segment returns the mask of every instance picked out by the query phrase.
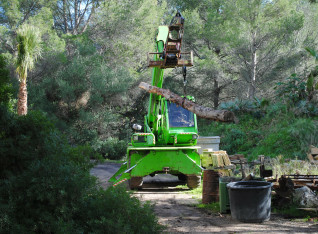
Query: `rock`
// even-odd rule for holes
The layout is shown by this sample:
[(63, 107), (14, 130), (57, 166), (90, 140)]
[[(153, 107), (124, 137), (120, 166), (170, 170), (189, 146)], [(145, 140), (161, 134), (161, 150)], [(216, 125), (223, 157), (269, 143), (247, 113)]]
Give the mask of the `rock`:
[(318, 207), (318, 198), (316, 194), (308, 187), (307, 186), (303, 186), (303, 187), (296, 189), (295, 188), (293, 199), (294, 202), (299, 204), (300, 206), (308, 208), (314, 208)]

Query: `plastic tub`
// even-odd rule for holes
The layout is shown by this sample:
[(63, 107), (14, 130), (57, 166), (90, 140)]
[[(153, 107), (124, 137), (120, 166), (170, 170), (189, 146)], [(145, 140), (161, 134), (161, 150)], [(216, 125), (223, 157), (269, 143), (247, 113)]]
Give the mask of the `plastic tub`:
[(230, 208), (232, 217), (242, 222), (258, 223), (270, 220), (271, 204), (271, 190), (272, 184), (268, 182), (260, 181), (253, 181), (246, 181), (232, 182), (227, 185), (230, 201)]

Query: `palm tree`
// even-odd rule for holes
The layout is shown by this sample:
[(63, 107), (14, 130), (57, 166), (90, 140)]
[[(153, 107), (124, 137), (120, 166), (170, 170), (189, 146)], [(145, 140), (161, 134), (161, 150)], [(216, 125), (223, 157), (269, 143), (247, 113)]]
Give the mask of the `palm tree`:
[(36, 59), (41, 56), (41, 37), (40, 33), (38, 29), (32, 26), (27, 24), (23, 24), (17, 31), (17, 43), (18, 43), (17, 47), (18, 53), (17, 57), (16, 70), (19, 78), (20, 84), (18, 98), (18, 105), (17, 107), (18, 111), (18, 115), (27, 115), (27, 77), (28, 71), (30, 71), (34, 68)]

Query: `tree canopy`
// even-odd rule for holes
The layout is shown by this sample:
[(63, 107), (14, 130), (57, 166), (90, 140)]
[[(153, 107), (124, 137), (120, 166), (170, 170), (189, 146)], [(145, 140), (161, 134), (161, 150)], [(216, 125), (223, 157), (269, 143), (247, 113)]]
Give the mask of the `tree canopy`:
[[(277, 91), (287, 87), (288, 82), (293, 81), (298, 88), (304, 82), (304, 92), (309, 91), (309, 95), (300, 95), (313, 103), (316, 99), (316, 62), (305, 48), (315, 51), (318, 46), (317, 40), (318, 30), (315, 24), (318, 17), (318, 5), (313, 1), (281, 0), (266, 1), (262, 0), (233, 1), (229, 0), (205, 0), (201, 1), (187, 0), (154, 0), (114, 1), (90, 0), (86, 1), (62, 0), (38, 1), (22, 0), (5, 1), (0, 1), (0, 52), (7, 62), (7, 67), (11, 73), (13, 88), (18, 89), (14, 73), (19, 41), (18, 32), (23, 25), (30, 25), (35, 28), (41, 36), (42, 57), (35, 63), (34, 70), (28, 73), (29, 109), (44, 111), (68, 137), (69, 141), (74, 144), (88, 143), (105, 156), (113, 145), (124, 145), (130, 138), (131, 124), (136, 121), (141, 123), (146, 112), (148, 95), (138, 89), (140, 81), (150, 82), (152, 70), (147, 68), (147, 53), (155, 50), (154, 39), (159, 25), (168, 24), (176, 11), (180, 10), (185, 18), (185, 31), (182, 51), (194, 51), (194, 67), (188, 69), (187, 94), (193, 95), (199, 104), (214, 108), (222, 108), (229, 102), (246, 99), (255, 100), (273, 100), (282, 93)], [(183, 81), (180, 69), (166, 69), (164, 87), (178, 94), (183, 95)]]

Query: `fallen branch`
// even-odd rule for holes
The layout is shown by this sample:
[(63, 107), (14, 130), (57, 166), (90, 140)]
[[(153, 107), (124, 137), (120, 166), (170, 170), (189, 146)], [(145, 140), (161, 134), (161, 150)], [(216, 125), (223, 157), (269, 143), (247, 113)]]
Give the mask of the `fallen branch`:
[(157, 88), (159, 87), (153, 86), (152, 86), (144, 82), (139, 83), (139, 88), (146, 90), (147, 92), (156, 94), (164, 97), (168, 100), (194, 113), (198, 116), (203, 118), (217, 120), (225, 122), (233, 122), (235, 118), (234, 113), (230, 111), (224, 110), (214, 110), (210, 108), (201, 106), (185, 98), (181, 97), (167, 89)]

